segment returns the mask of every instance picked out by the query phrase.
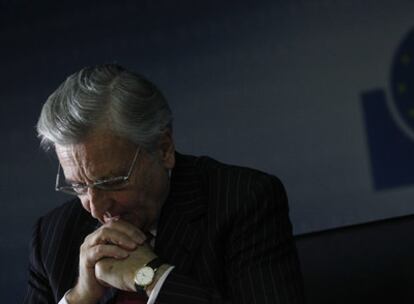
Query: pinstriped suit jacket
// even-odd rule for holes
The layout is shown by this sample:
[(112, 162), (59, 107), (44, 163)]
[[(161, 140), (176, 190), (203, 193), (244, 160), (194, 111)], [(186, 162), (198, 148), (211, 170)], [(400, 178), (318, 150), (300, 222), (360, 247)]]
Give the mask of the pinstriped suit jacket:
[[(157, 303), (287, 303), (294, 304), (304, 303), (303, 284), (288, 214), (287, 198), (282, 184), (276, 177), (251, 169), (225, 165), (207, 157), (184, 156), (176, 153), (176, 164), (171, 179), (171, 190), (168, 198), (163, 207), (158, 224), (157, 237), (154, 250), (163, 259), (176, 267), (166, 280), (158, 297)], [(75, 285), (78, 269), (79, 248), (85, 236), (92, 232), (98, 223), (82, 207), (78, 199), (63, 205), (38, 220), (33, 233), (30, 262), (28, 291), (25, 298), (25, 303), (57, 303), (63, 296), (66, 291)], [(110, 288), (100, 303), (112, 303), (117, 291)]]

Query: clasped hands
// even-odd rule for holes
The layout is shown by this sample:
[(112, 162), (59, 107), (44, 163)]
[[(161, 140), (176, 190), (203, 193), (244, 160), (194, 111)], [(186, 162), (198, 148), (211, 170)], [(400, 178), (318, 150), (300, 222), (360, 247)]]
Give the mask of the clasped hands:
[(115, 219), (107, 222), (98, 229), (86, 237), (80, 249), (79, 270), (79, 275), (77, 283), (73, 289), (67, 295), (67, 299), (69, 303), (96, 303), (103, 295), (107, 287), (114, 287), (121, 290), (130, 291), (135, 291), (134, 284), (134, 280), (135, 272), (140, 268), (156, 257), (150, 245), (146, 243), (147, 237), (142, 231), (129, 223), (120, 219)]

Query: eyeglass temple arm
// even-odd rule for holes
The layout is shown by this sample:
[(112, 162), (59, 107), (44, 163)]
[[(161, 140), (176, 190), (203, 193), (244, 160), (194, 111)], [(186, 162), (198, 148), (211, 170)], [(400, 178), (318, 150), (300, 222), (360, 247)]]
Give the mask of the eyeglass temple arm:
[(58, 189), (59, 187), (59, 180), (61, 167), (60, 162), (58, 166), (58, 171), (56, 177), (55, 189)]

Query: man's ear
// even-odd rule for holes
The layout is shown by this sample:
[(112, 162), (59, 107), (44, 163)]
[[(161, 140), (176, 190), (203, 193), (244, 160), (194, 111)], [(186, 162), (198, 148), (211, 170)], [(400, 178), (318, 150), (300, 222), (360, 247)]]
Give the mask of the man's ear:
[(160, 142), (160, 159), (165, 168), (170, 169), (174, 168), (175, 162), (175, 148), (174, 141), (172, 135), (171, 129), (167, 129), (161, 137)]

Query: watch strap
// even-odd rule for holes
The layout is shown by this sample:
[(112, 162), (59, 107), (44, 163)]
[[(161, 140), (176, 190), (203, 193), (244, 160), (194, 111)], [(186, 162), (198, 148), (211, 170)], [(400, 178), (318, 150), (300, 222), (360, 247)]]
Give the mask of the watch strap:
[(156, 271), (163, 263), (163, 260), (162, 262), (161, 258), (157, 257), (155, 258), (146, 264), (145, 266), (151, 267), (154, 271), (155, 273)]

